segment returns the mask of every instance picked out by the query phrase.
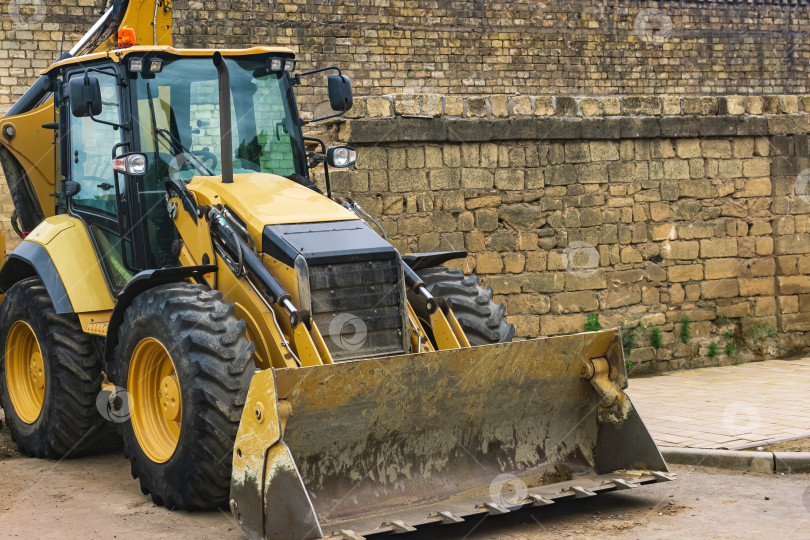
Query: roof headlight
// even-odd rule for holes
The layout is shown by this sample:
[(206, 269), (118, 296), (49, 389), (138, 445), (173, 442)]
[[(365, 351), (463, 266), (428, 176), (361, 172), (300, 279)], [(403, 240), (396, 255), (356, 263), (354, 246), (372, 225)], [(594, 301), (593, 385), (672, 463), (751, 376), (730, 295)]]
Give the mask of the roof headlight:
[(129, 71), (138, 73), (143, 71), (143, 67), (144, 63), (142, 58), (129, 58)]

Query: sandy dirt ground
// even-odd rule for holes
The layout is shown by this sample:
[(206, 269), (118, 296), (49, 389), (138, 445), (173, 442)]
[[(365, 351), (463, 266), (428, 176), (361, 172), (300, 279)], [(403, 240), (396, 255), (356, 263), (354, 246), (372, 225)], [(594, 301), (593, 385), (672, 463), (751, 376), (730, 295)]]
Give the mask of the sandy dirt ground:
[[(563, 502), (541, 509), (485, 518), (453, 526), (442, 526), (402, 538), (412, 540), (467, 538), (474, 540), (505, 539), (537, 539), (550, 537), (593, 538), (615, 537), (630, 538), (671, 538), (677, 535), (706, 538), (777, 537), (781, 539), (805, 538), (810, 526), (810, 475), (787, 476), (732, 473), (674, 466), (678, 481), (569, 502)], [(31, 459), (18, 455), (4, 425), (0, 430), (0, 538), (102, 538), (119, 539), (162, 538), (236, 539), (242, 536), (229, 512), (219, 511), (193, 513), (171, 512), (154, 505), (148, 497), (142, 495), (137, 482), (131, 478), (128, 463), (119, 452), (60, 462)]]
[(765, 446), (758, 446), (749, 449), (751, 450), (755, 450), (777, 452), (810, 452), (810, 438), (803, 438), (792, 440), (779, 442)]

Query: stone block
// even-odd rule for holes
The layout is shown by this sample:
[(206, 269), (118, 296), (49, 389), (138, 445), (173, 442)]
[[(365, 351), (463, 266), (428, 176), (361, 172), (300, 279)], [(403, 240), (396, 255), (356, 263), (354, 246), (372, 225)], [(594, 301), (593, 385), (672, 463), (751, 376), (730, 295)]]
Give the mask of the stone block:
[(615, 97), (598, 98), (601, 103), (603, 112), (605, 116), (614, 116), (622, 114), (621, 98)]
[(778, 292), (782, 295), (790, 295), (810, 293), (810, 276), (802, 275), (798, 275), (794, 276), (777, 276)]
[(704, 239), (700, 240), (700, 254), (701, 258), (708, 258), (731, 257), (737, 256), (737, 241), (733, 238), (716, 238), (712, 239)]
[(525, 185), (523, 170), (509, 169), (499, 169), (495, 171), (495, 180), (494, 184), (496, 189), (505, 190), (523, 190)]
[(639, 304), (641, 301), (641, 285), (634, 285), (632, 286), (628, 286), (618, 289), (610, 289), (605, 293), (604, 300), (604, 309), (614, 309), (627, 306)]
[(727, 159), (732, 157), (731, 143), (727, 140), (713, 139), (710, 139), (701, 141), (701, 146), (703, 154), (703, 157), (708, 158)]
[(721, 279), (719, 280), (702, 281), (701, 286), (701, 294), (705, 299), (731, 298), (739, 295), (738, 279)]
[(572, 97), (555, 97), (555, 111), (558, 116), (579, 116), (579, 104), (577, 99)]
[(565, 274), (558, 272), (544, 272), (546, 273), (528, 274), (523, 276), (523, 283), (522, 288), (524, 292), (530, 292), (549, 293), (562, 291), (565, 283)]
[(695, 138), (690, 138), (686, 139), (677, 139), (675, 140), (677, 156), (683, 159), (694, 158), (701, 157), (701, 153), (700, 140)]
[(781, 317), (781, 330), (784, 332), (798, 331), (805, 332), (810, 331), (810, 313), (797, 313), (795, 314), (786, 314)]
[(597, 293), (593, 291), (581, 291), (577, 292), (564, 292), (550, 296), (551, 312), (557, 314), (561, 314), (585, 312), (591, 312), (599, 309), (599, 303)]
[(777, 299), (780, 313), (795, 313), (799, 312), (799, 297), (795, 295), (788, 296), (779, 296)]
[(678, 223), (676, 227), (677, 232), (677, 236), (679, 239), (688, 240), (706, 238), (712, 238), (715, 234), (715, 227), (712, 223), (691, 222), (687, 223)]
[(602, 289), (607, 287), (605, 270), (599, 269), (594, 272), (590, 271), (568, 271), (565, 275), (565, 286), (566, 290), (573, 291), (585, 290)]
[(618, 143), (610, 141), (593, 141), (589, 143), (590, 151), (590, 159), (594, 161), (613, 161), (619, 159), (619, 147)]
[(774, 243), (773, 238), (769, 237), (762, 238), (757, 238), (755, 242), (755, 251), (756, 255), (761, 256), (765, 256), (772, 255), (774, 251)]
[(393, 96), (384, 96), (378, 97), (370, 96), (365, 98), (366, 109), (368, 116), (373, 118), (386, 117), (391, 117), (394, 115), (393, 104)]
[(499, 253), (487, 252), (476, 254), (476, 272), (479, 274), (499, 274), (503, 269), (503, 262), (502, 257)]
[(525, 267), (525, 255), (521, 253), (506, 253), (503, 255), (504, 271), (508, 273), (522, 273)]
[(640, 115), (645, 116), (660, 115), (662, 110), (661, 98), (654, 96), (632, 96), (623, 98), (623, 109), (626, 114)]
[(807, 253), (810, 253), (810, 235), (806, 234), (792, 234), (794, 235), (779, 236), (775, 237), (775, 242), (774, 251), (777, 255)]
[(754, 315), (759, 316), (774, 315), (776, 312), (776, 299), (772, 297), (759, 297), (755, 299), (754, 308)]
[(692, 264), (690, 265), (677, 265), (668, 267), (667, 271), (670, 281), (676, 283), (691, 281), (698, 281), (703, 279), (703, 266), (700, 264)]
[(731, 318), (744, 318), (750, 316), (753, 311), (752, 306), (750, 302), (741, 302), (735, 304), (720, 306), (717, 307), (716, 311), (716, 315)]
[(770, 177), (770, 159), (763, 157), (758, 158), (748, 159), (743, 161), (743, 175), (748, 178), (757, 177)]
[(726, 278), (734, 278), (743, 275), (745, 268), (745, 264), (737, 259), (729, 258), (720, 258), (716, 259), (707, 259), (704, 263), (704, 279), (711, 280)]
[(662, 244), (660, 252), (664, 259), (691, 260), (698, 257), (700, 249), (700, 244), (696, 241), (667, 241)]
[(550, 116), (554, 114), (554, 98), (550, 96), (539, 96), (534, 98), (535, 102), (535, 109), (534, 114), (537, 116)]
[(600, 105), (598, 100), (594, 98), (582, 98), (580, 101), (580, 106), (583, 116), (589, 117), (598, 116), (601, 114)]
[(492, 189), (494, 186), (494, 175), (492, 171), (484, 169), (474, 168), (461, 168), (461, 187), (465, 188), (482, 189)]
[(540, 331), (542, 335), (554, 335), (575, 333), (582, 332), (587, 319), (585, 314), (575, 314), (571, 315), (545, 315), (540, 317)]
[(773, 296), (775, 289), (775, 283), (773, 278), (769, 277), (764, 277), (760, 278), (739, 278), (739, 292), (740, 296), (748, 297), (753, 296), (761, 296), (768, 295)]
[(772, 193), (772, 188), (771, 179), (767, 177), (763, 177), (761, 178), (750, 178), (746, 179), (743, 189), (735, 192), (734, 197), (769, 197)]
[(482, 209), (479, 209), (474, 212), (476, 226), (480, 231), (487, 232), (496, 230), (498, 226), (498, 214), (495, 209), (486, 208)]

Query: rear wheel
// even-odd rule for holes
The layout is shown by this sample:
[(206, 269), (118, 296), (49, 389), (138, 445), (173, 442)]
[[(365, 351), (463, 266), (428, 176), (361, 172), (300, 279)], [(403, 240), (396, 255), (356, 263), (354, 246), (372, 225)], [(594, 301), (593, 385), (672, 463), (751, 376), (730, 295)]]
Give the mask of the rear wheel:
[(4, 353), (0, 365), (0, 399), (11, 435), (23, 453), (31, 457), (56, 458), (83, 455), (99, 448), (99, 442), (109, 434), (105, 421), (97, 409), (96, 402), (101, 389), (102, 371), (100, 356), (91, 341), (92, 337), (83, 333), (77, 315), (58, 315), (40, 278), (28, 278), (11, 287), (0, 307), (0, 350)]
[(137, 296), (127, 311), (119, 330), (112, 379), (127, 392), (129, 418), (119, 424), (126, 454), (131, 463), (132, 476), (140, 480), (142, 492), (151, 495), (154, 502), (169, 508), (188, 509), (205, 509), (223, 505), (228, 499), (233, 447), (253, 369), (253, 346), (246, 338), (245, 323), (236, 319), (233, 304), (223, 304), (221, 293), (199, 285), (180, 283), (157, 287)]
[[(505, 305), (494, 303), (492, 287), (482, 288), (476, 275), (466, 275), (460, 270), (441, 267), (432, 267), (416, 271), (431, 295), (444, 299), (453, 311), (472, 346), (509, 342), (513, 340), (515, 331), (514, 326), (505, 321)], [(410, 292), (409, 299), (423, 325), (428, 330), (428, 315), (421, 302)]]

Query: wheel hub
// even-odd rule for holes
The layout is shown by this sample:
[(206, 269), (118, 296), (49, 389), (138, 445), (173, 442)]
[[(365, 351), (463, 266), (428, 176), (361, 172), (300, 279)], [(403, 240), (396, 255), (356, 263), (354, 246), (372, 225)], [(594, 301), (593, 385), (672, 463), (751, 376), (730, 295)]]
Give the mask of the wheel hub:
[(128, 392), (132, 399), (130, 419), (134, 433), (140, 447), (147, 457), (156, 463), (164, 463), (173, 456), (179, 442), (182, 422), (182, 394), (179, 380), (169, 352), (161, 342), (154, 338), (148, 337), (140, 341), (133, 350), (128, 371)]
[(180, 404), (181, 402), (179, 385), (176, 374), (172, 374), (163, 378), (160, 384), (160, 390), (158, 393), (162, 405), (164, 418), (168, 421), (177, 421), (180, 416)]
[(46, 377), (43, 356), (36, 336), (30, 325), (23, 321), (17, 321), (12, 326), (7, 337), (6, 348), (6, 381), (12, 404), (16, 413), (24, 423), (33, 424), (39, 416), (43, 406)]
[(32, 355), (29, 367), (30, 376), (35, 387), (40, 390), (44, 390), (45, 379), (44, 378), (44, 364), (42, 356), (38, 351)]

